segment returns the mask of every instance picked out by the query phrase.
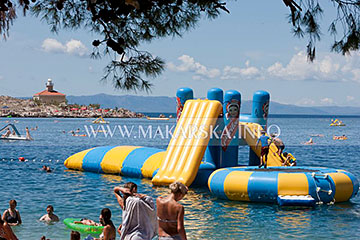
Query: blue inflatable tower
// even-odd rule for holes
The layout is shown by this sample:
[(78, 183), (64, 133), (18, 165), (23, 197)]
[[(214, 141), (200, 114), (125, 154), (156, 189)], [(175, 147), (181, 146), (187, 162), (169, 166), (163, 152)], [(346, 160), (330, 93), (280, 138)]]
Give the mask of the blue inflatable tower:
[(225, 92), (223, 107), (224, 130), (221, 139), (221, 145), (222, 151), (220, 163), (220, 168), (229, 167), (233, 167), (238, 165), (238, 157), (239, 135), (239, 118), (241, 102), (241, 95), (238, 91), (234, 90), (229, 90)]

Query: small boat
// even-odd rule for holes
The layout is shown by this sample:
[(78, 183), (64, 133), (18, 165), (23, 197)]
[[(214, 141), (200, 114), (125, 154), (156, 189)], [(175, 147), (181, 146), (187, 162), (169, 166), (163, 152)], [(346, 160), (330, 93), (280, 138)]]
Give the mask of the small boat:
[(163, 117), (145, 117), (149, 120), (168, 120), (171, 118)]
[(28, 139), (24, 136), (10, 135), (10, 136), (3, 138), (4, 137), (0, 137), (0, 140), (10, 140), (8, 141), (13, 140), (23, 140), (27, 141), (30, 139)]
[(109, 124), (110, 122), (103, 119), (103, 117), (100, 117), (92, 121), (92, 123), (97, 124)]
[(347, 136), (343, 135), (344, 136), (335, 136), (334, 134), (333, 139), (334, 140), (347, 140), (348, 139)]
[[(22, 136), (19, 132), (15, 126), (16, 125), (11, 124), (7, 124), (7, 125), (0, 129), (0, 140), (29, 140), (31, 139), (27, 139), (26, 136)], [(1, 132), (7, 129), (11, 132), (10, 128), (12, 128), (12, 133), (8, 134), (7, 133), (3, 134)]]
[(343, 122), (337, 119), (334, 120), (333, 119), (330, 125), (331, 126), (346, 126)]

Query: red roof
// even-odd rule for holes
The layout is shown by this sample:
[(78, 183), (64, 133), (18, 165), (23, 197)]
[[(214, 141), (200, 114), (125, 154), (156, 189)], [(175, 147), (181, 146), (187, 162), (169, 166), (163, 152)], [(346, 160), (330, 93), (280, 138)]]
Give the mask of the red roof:
[(44, 91), (34, 94), (34, 96), (37, 95), (48, 95), (52, 96), (56, 95), (61, 96), (65, 96), (65, 94), (60, 93), (56, 91), (51, 91), (51, 92), (47, 90), (44, 90)]

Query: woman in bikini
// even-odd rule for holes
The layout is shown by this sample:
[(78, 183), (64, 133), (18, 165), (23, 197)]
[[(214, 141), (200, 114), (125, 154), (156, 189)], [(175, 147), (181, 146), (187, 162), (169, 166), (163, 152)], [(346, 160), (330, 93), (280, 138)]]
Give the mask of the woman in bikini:
[(99, 239), (94, 239), (97, 240), (115, 240), (116, 236), (116, 229), (112, 221), (111, 220), (111, 212), (109, 208), (105, 208), (103, 209), (102, 209), (99, 219), (100, 223), (104, 226), (103, 232), (101, 234)]
[(8, 223), (0, 219), (0, 240), (18, 240), (18, 239), (13, 232), (11, 228), (8, 224)]
[(179, 182), (175, 182), (169, 185), (171, 192), (167, 197), (158, 197), (156, 203), (157, 201), (157, 216), (159, 228), (158, 235), (159, 233), (159, 240), (172, 240), (170, 239), (179, 240), (187, 240), (184, 224), (184, 207), (178, 202), (187, 194), (188, 188), (183, 184)]
[(10, 200), (9, 203), (9, 209), (5, 210), (2, 216), (2, 220), (7, 222), (10, 226), (13, 226), (20, 225), (22, 222), (19, 211), (17, 210), (16, 209), (17, 204), (16, 200)]

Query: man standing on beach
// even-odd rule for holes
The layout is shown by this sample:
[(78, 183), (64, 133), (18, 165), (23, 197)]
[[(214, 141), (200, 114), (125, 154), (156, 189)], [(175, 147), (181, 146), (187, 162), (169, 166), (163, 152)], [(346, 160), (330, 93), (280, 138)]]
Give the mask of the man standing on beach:
[[(268, 136), (265, 135), (266, 132), (263, 130), (262, 129), (261, 134), (262, 134), (257, 141), (255, 148), (257, 148), (260, 141), (261, 143), (261, 153), (259, 169), (260, 168), (263, 166), (265, 167), (263, 168), (267, 168), (267, 156), (269, 152), (269, 147), (272, 141), (271, 140)], [(265, 161), (264, 161), (263, 157), (264, 158), (265, 156)], [(270, 143), (269, 141), (270, 139)]]

